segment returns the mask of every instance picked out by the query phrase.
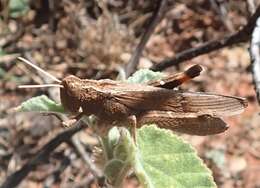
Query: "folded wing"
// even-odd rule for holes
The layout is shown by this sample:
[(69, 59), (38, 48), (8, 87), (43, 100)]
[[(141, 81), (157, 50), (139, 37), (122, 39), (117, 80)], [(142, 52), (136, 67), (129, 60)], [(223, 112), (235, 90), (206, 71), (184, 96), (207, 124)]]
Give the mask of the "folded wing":
[(242, 113), (247, 105), (246, 99), (238, 97), (221, 95), (217, 94), (208, 93), (192, 92), (183, 92), (160, 88), (148, 86), (144, 86), (143, 89), (136, 87), (136, 90), (122, 91), (113, 93), (113, 98), (122, 104), (123, 104), (136, 111), (140, 111), (140, 112), (153, 110), (158, 111), (169, 111), (177, 113), (192, 113), (207, 114), (213, 116), (230, 116)]

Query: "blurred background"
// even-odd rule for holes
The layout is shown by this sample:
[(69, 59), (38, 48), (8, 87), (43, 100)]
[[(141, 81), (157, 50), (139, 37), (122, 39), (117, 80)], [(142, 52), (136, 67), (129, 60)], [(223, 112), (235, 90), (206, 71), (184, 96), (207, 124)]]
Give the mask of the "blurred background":
[[(71, 74), (84, 78), (100, 79), (105, 78), (115, 79), (119, 73), (129, 61), (133, 52), (138, 44), (157, 5), (157, 1), (132, 0), (134, 1), (114, 0), (99, 1), (69, 0), (1, 0), (0, 11), (0, 183), (4, 182), (7, 176), (13, 173), (25, 164), (53, 137), (64, 130), (60, 122), (56, 117), (32, 113), (13, 113), (12, 109), (27, 99), (42, 94), (47, 94), (51, 99), (59, 100), (58, 90), (52, 89), (17, 89), (17, 85), (28, 84), (42, 84), (51, 81), (15, 59), (20, 56), (25, 57), (59, 79)], [(260, 187), (260, 124), (259, 109), (252, 81), (250, 58), (248, 50), (251, 41), (224, 48), (192, 59), (175, 66), (168, 67), (163, 72), (174, 73), (181, 71), (193, 64), (201, 64), (204, 68), (202, 75), (194, 80), (181, 86), (182, 90), (209, 92), (244, 97), (249, 100), (249, 105), (245, 112), (238, 116), (225, 119), (230, 126), (229, 130), (219, 135), (200, 137), (196, 136), (180, 135), (197, 149), (199, 155), (213, 172), (216, 183), (223, 188), (238, 187), (255, 188)], [(220, 39), (237, 31), (246, 24), (252, 12), (252, 2), (257, 6), (259, 2), (251, 0), (188, 0), (184, 1), (170, 1), (164, 16), (155, 29), (144, 49), (138, 68), (148, 68), (183, 51), (197, 46), (213, 39)], [(89, 170), (73, 145), (67, 144), (61, 144), (50, 156), (46, 161), (36, 167), (22, 182), (18, 187), (97, 187)], [(87, 129), (77, 134), (81, 143), (90, 155), (98, 141), (91, 130)], [(137, 187), (137, 181), (129, 180), (124, 187)]]

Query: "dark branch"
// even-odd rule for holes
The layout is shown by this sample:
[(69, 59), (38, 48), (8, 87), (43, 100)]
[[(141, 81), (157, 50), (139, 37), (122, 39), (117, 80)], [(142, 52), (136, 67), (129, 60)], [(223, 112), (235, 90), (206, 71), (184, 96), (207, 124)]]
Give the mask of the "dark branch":
[(125, 68), (126, 77), (129, 77), (137, 68), (139, 61), (140, 57), (147, 42), (154, 31), (154, 30), (156, 26), (160, 21), (163, 17), (166, 11), (167, 0), (158, 0), (158, 5), (153, 14), (151, 18), (147, 28), (143, 34), (139, 43)]
[(59, 134), (45, 145), (41, 148), (37, 155), (27, 162), (23, 167), (12, 174), (5, 180), (1, 186), (1, 188), (6, 188), (15, 187), (33, 170), (40, 164), (45, 160), (48, 158), (52, 151), (56, 149), (60, 144), (64, 142), (68, 142), (73, 135), (86, 127), (86, 124), (81, 121), (78, 121), (72, 128), (65, 131)]
[(251, 17), (248, 22), (242, 29), (235, 33), (231, 35), (225, 37), (219, 40), (215, 40), (207, 42), (198, 47), (192, 48), (179, 53), (174, 57), (169, 59), (167, 59), (159, 63), (154, 65), (151, 69), (155, 71), (161, 71), (171, 66), (175, 66), (183, 62), (191, 59), (200, 55), (204, 54), (220, 49), (224, 47), (233, 45), (238, 43), (245, 42), (249, 41), (257, 19), (260, 15), (260, 5), (255, 12)]
[(254, 83), (257, 96), (258, 103), (260, 104), (260, 18), (258, 18), (255, 29), (254, 30), (252, 34), (252, 37), (250, 49), (250, 54), (252, 67), (253, 79), (253, 83)]

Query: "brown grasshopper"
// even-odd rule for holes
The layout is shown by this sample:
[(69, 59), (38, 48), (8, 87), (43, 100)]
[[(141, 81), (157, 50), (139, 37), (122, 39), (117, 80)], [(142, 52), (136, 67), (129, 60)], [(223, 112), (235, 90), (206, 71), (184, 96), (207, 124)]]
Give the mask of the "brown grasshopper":
[[(109, 125), (126, 122), (134, 127), (141, 127), (143, 124), (154, 123), (160, 127), (183, 133), (195, 135), (209, 135), (223, 132), (228, 128), (227, 124), (219, 117), (230, 116), (242, 113), (247, 105), (247, 101), (243, 98), (209, 93), (195, 92), (183, 92), (172, 89), (183, 83), (199, 75), (202, 70), (200, 65), (194, 65), (184, 72), (155, 81), (151, 81), (146, 84), (134, 84), (106, 79), (101, 80), (81, 79), (74, 76), (67, 76), (61, 81), (54, 79), (60, 84), (46, 85), (47, 87), (51, 86), (60, 87), (60, 93), (61, 103), (67, 111), (81, 115), (95, 115), (101, 122), (105, 122)], [(24, 62), (28, 61), (22, 58), (18, 58)]]

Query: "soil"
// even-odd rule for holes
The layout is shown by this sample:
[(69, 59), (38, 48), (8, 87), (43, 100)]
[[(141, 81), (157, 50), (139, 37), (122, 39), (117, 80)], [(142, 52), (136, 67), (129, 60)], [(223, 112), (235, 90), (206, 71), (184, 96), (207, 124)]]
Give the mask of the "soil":
[[(45, 94), (54, 99), (59, 100), (56, 89), (17, 89), (17, 85), (51, 83), (49, 79), (16, 60), (17, 56), (23, 56), (36, 64), (59, 79), (71, 74), (83, 78), (100, 79), (105, 78), (116, 79), (119, 72), (126, 65), (139, 41), (155, 6), (151, 1), (110, 1), (98, 3), (94, 1), (74, 1), (62, 0), (58, 2), (40, 0), (30, 2), (28, 11), (23, 15), (15, 18), (11, 16), (11, 12), (5, 11), (9, 6), (3, 4), (0, 6), (2, 10), (0, 18), (0, 140), (0, 182), (4, 182), (7, 176), (16, 171), (32, 158), (49, 140), (65, 129), (56, 117), (42, 114), (28, 113), (13, 113), (12, 109), (27, 99), (41, 94)], [(169, 73), (176, 73), (194, 64), (199, 64), (203, 66), (204, 70), (201, 76), (179, 87), (183, 90), (209, 92), (244, 97), (248, 99), (249, 105), (244, 113), (235, 117), (225, 118), (230, 127), (226, 132), (218, 135), (201, 137), (185, 135), (180, 136), (189, 141), (197, 150), (200, 156), (211, 170), (218, 187), (225, 188), (235, 187), (252, 188), (260, 187), (260, 124), (259, 107), (253, 85), (250, 58), (248, 50), (249, 42), (227, 47), (195, 58), (163, 71)], [(157, 26), (155, 32), (150, 38), (145, 48), (138, 68), (147, 68), (154, 64), (171, 57), (184, 50), (192, 48), (211, 40), (221, 38), (234, 32), (246, 24), (250, 14), (246, 0), (228, 1), (187, 0), (183, 2), (170, 3), (167, 13)], [(22, 182), (18, 187), (97, 187), (92, 175), (83, 160), (74, 147), (64, 143), (54, 150), (48, 159), (34, 169)], [(78, 133), (81, 142), (91, 156), (97, 142), (96, 137), (92, 130), (87, 129)], [(135, 178), (131, 178), (125, 182), (125, 187), (137, 187), (138, 183)]]

